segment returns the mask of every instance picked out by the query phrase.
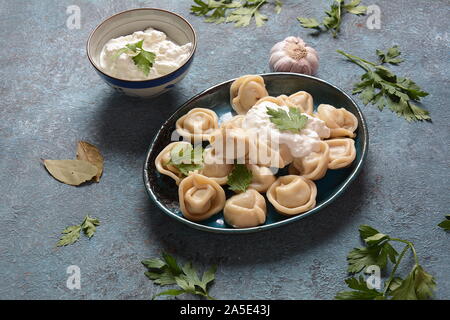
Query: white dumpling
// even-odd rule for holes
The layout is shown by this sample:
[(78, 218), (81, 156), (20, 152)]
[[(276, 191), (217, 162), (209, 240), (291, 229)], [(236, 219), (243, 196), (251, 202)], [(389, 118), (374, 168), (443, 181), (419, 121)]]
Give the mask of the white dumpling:
[(306, 156), (301, 158), (296, 158), (290, 166), (289, 169), (289, 173), (294, 174), (301, 175), (307, 179), (314, 180), (318, 180), (324, 177), (326, 173), (328, 168), (329, 158), (329, 147), (327, 143), (321, 141), (319, 144), (319, 148), (317, 152), (313, 152)]
[(177, 186), (184, 177), (182, 173), (178, 169), (178, 168), (170, 164), (171, 156), (171, 151), (176, 147), (181, 149), (185, 149), (192, 148), (191, 144), (187, 142), (179, 141), (181, 142), (172, 142), (161, 151), (155, 160), (155, 166), (157, 171), (174, 179)]
[(179, 185), (178, 193), (179, 197), (180, 209), (184, 217), (192, 221), (201, 221), (206, 219), (217, 213), (223, 209), (226, 200), (224, 191), (218, 183), (208, 177), (195, 173), (191, 173), (187, 178), (183, 179)]
[(218, 128), (218, 119), (217, 115), (213, 110), (202, 108), (194, 108), (185, 115), (179, 118), (176, 123), (176, 129), (179, 134), (187, 139), (192, 141), (195, 143), (208, 140), (214, 130)]
[(220, 185), (225, 185), (228, 179), (228, 175), (230, 174), (233, 169), (234, 165), (232, 164), (226, 164), (225, 161), (214, 154), (214, 150), (211, 146), (205, 149), (203, 156), (203, 167), (199, 173), (215, 181)]
[(356, 157), (356, 153), (355, 144), (354, 140), (349, 138), (340, 138), (336, 139), (325, 140), (329, 147), (329, 158), (328, 169), (337, 169), (344, 168), (350, 166), (353, 161), (354, 161)]
[(252, 180), (249, 186), (250, 189), (254, 189), (261, 193), (265, 193), (274, 182), (275, 182), (276, 178), (270, 168), (256, 165), (248, 164), (247, 167), (252, 173)]
[(316, 201), (317, 189), (314, 182), (303, 177), (294, 175), (288, 175), (279, 177), (267, 192), (267, 197), (269, 201), (279, 213), (286, 215), (296, 215), (307, 211), (315, 207)]
[(230, 90), (230, 94), (231, 104), (234, 110), (239, 114), (246, 114), (248, 110), (254, 106), (258, 100), (268, 95), (263, 78), (261, 76), (251, 75), (246, 75), (235, 80), (231, 86)]
[(343, 108), (338, 109), (330, 105), (325, 104), (321, 104), (318, 108), (317, 112), (315, 116), (325, 122), (325, 123), (330, 129), (330, 138), (341, 137), (348, 137), (353, 138), (357, 135), (354, 133), (358, 126), (358, 121), (355, 115)]
[(313, 99), (311, 95), (307, 92), (303, 91), (299, 91), (299, 92), (293, 94), (289, 96), (283, 95), (279, 96), (278, 98), (282, 100), (283, 100), (284, 104), (288, 106), (289, 107), (293, 107), (298, 109), (303, 113), (305, 113), (311, 115), (313, 114)]
[(224, 209), (224, 218), (226, 222), (236, 228), (245, 228), (254, 227), (263, 224), (266, 219), (266, 203), (264, 198), (258, 191), (251, 189), (247, 189), (247, 191), (233, 196), (226, 201)]

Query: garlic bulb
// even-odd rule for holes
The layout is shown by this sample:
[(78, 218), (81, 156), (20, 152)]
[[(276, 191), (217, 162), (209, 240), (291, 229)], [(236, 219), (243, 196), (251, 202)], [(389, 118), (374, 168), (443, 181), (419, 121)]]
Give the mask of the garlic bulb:
[(319, 65), (319, 58), (316, 50), (311, 47), (307, 46), (301, 38), (291, 36), (274, 45), (272, 49), (269, 63), (272, 70), (279, 72), (292, 72), (313, 75), (317, 72)]

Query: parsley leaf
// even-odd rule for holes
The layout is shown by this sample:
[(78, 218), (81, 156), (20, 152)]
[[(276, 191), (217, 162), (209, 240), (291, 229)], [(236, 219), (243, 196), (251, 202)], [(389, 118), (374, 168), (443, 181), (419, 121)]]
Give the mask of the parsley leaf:
[(301, 130), (305, 128), (308, 120), (308, 116), (302, 115), (299, 109), (291, 107), (289, 107), (289, 113), (282, 109), (274, 109), (267, 107), (267, 113), (270, 117), (270, 121), (275, 124), (278, 129), (284, 131), (290, 131), (294, 133), (300, 133)]
[(81, 231), (83, 231), (88, 238), (91, 238), (94, 234), (96, 230), (96, 226), (100, 226), (100, 221), (95, 218), (91, 218), (88, 214), (81, 224), (68, 227), (62, 232), (63, 235), (57, 243), (57, 246), (66, 246), (75, 243), (80, 237)]
[[(272, 1), (264, 0), (217, 0), (212, 0), (206, 1), (198, 0), (194, 0), (195, 4), (191, 6), (191, 13), (196, 15), (205, 17), (205, 22), (218, 24), (223, 23), (234, 23), (235, 27), (244, 27), (250, 25), (253, 18), (257, 27), (263, 26), (268, 19), (268, 17), (260, 12), (260, 8), (264, 5), (269, 3)], [(275, 11), (278, 15), (281, 11), (282, 3), (280, 0), (275, 0), (272, 4), (274, 5)]]
[(347, 256), (348, 262), (348, 273), (358, 273), (369, 266), (373, 265), (377, 265), (381, 268), (385, 268), (387, 263), (388, 259), (393, 263), (395, 263), (396, 256), (399, 254), (397, 252), (388, 242), (389, 237), (386, 235), (379, 232), (375, 229), (366, 225), (360, 225), (359, 232), (361, 237), (367, 245), (367, 247), (353, 249)]
[[(349, 273), (358, 273), (372, 265), (378, 265), (382, 270), (387, 268), (388, 258), (394, 266), (388, 279), (385, 283), (383, 292), (375, 289), (369, 289), (361, 274), (359, 278), (352, 277), (344, 281), (352, 291), (339, 292), (334, 298), (344, 300), (376, 300), (392, 298), (394, 300), (419, 300), (428, 299), (432, 296), (436, 286), (435, 278), (427, 273), (419, 263), (417, 255), (414, 246), (410, 241), (391, 237), (367, 225), (362, 225), (359, 229), (360, 236), (364, 241), (367, 247), (353, 249), (348, 255)], [(395, 275), (402, 260), (408, 250), (412, 252), (415, 260), (415, 264), (407, 277), (403, 279)], [(397, 242), (407, 244), (399, 255), (390, 242)]]
[(381, 246), (376, 246), (365, 248), (356, 248), (351, 251), (347, 256), (348, 264), (348, 272), (353, 274), (360, 272), (369, 266), (373, 265), (377, 265), (383, 268), (386, 266), (388, 257), (392, 258), (397, 254), (396, 252), (389, 243), (387, 243)]
[(381, 65), (384, 62), (391, 63), (395, 62), (399, 63), (399, 58), (397, 58), (400, 53), (397, 47), (392, 47), (386, 54), (377, 49), (377, 54), (380, 56), (381, 64), (377, 64), (349, 54), (337, 49), (337, 52), (343, 55), (366, 71), (361, 77), (361, 81), (354, 85), (353, 94), (359, 94), (364, 105), (371, 103), (381, 111), (386, 107), (408, 121), (430, 121), (429, 112), (414, 103), (429, 94), (424, 91), (412, 80), (404, 77), (400, 77), (396, 75), (389, 69)]
[(116, 53), (114, 57), (115, 59), (123, 53), (136, 53), (132, 58), (133, 62), (147, 77), (156, 59), (156, 54), (152, 52), (147, 51), (142, 48), (144, 40), (132, 44), (128, 44), (123, 48), (119, 49)]
[(214, 281), (217, 268), (214, 266), (204, 272), (200, 280), (197, 270), (193, 267), (192, 263), (187, 263), (181, 267), (177, 263), (176, 259), (167, 253), (162, 253), (162, 259), (155, 258), (142, 261), (142, 263), (147, 269), (145, 275), (156, 284), (162, 286), (175, 284), (181, 289), (170, 289), (159, 293), (153, 296), (153, 299), (161, 295), (175, 296), (188, 293), (205, 297), (208, 299), (214, 299), (209, 295), (208, 288), (210, 284)]
[(245, 192), (251, 183), (252, 179), (252, 172), (243, 164), (236, 164), (233, 170), (228, 176), (227, 184), (229, 185), (229, 189), (236, 192)]
[(447, 231), (450, 231), (450, 215), (446, 215), (446, 220), (445, 220), (438, 224), (438, 226), (442, 228)]
[(433, 277), (424, 270), (421, 266), (416, 264), (413, 268), (409, 275), (403, 280), (399, 286), (390, 292), (392, 296), (392, 300), (425, 300), (431, 298), (436, 287), (436, 283)]
[(247, 1), (245, 5), (232, 11), (227, 17), (226, 22), (234, 22), (235, 27), (244, 27), (249, 25), (253, 17), (255, 18), (255, 22), (258, 27), (262, 26), (268, 18), (267, 16), (260, 13), (259, 10), (260, 7), (268, 1), (265, 0), (256, 0), (251, 2)]
[(156, 56), (154, 53), (143, 50), (141, 50), (137, 55), (132, 58), (132, 59), (137, 67), (138, 67), (147, 77), (149, 73), (152, 66), (155, 61)]
[(320, 24), (316, 19), (312, 18), (308, 18), (298, 17), (297, 19), (300, 23), (303, 28), (308, 28), (317, 30), (319, 33), (329, 31), (331, 30), (333, 37), (337, 37), (342, 23), (342, 16), (346, 13), (357, 15), (365, 15), (367, 8), (366, 6), (361, 6), (360, 4), (361, 0), (353, 0), (347, 4), (344, 0), (334, 0), (329, 10), (325, 11), (326, 16)]
[(383, 63), (388, 63), (396, 65), (404, 61), (404, 59), (398, 57), (401, 55), (400, 49), (399, 51), (397, 44), (391, 48), (390, 47), (386, 53), (378, 49), (376, 50), (376, 54), (377, 54), (382, 64)]
[(316, 19), (312, 18), (305, 18), (299, 17), (297, 18), (303, 28), (310, 28), (320, 30), (320, 24)]
[(175, 166), (181, 173), (183, 175), (188, 177), (189, 173), (194, 171), (199, 170), (203, 167), (203, 149), (201, 145), (197, 145), (194, 149), (191, 145), (180, 145), (175, 146), (170, 152), (171, 158), (168, 164)]
[(96, 226), (98, 226), (100, 225), (100, 221), (98, 219), (94, 218), (92, 218), (88, 215), (87, 215), (84, 220), (82, 224), (81, 223), (81, 228), (88, 237), (91, 238), (94, 234), (96, 231)]
[(335, 299), (340, 300), (375, 300), (384, 299), (382, 293), (374, 289), (369, 289), (362, 275), (358, 278), (352, 277), (345, 280), (349, 288), (355, 291), (349, 291), (339, 292), (335, 297)]
[(76, 225), (68, 227), (61, 233), (64, 234), (58, 242), (57, 241), (57, 246), (64, 246), (69, 245), (74, 243), (79, 239), (81, 230), (81, 226), (79, 225)]

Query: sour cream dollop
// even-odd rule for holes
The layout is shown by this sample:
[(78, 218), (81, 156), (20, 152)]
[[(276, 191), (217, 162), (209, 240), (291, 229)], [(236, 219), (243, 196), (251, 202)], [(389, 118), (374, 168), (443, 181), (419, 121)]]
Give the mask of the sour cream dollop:
[(330, 134), (330, 129), (326, 126), (324, 121), (313, 117), (307, 114), (301, 113), (309, 118), (305, 128), (300, 131), (300, 133), (295, 133), (288, 131), (280, 131), (275, 124), (270, 121), (270, 117), (267, 113), (267, 108), (277, 109), (281, 109), (289, 112), (289, 106), (280, 106), (267, 100), (251, 108), (246, 114), (242, 125), (244, 129), (256, 132), (262, 137), (270, 137), (271, 141), (286, 145), (289, 149), (293, 157), (298, 158), (304, 157), (320, 149), (320, 143), (321, 139), (329, 138)]
[[(109, 75), (123, 79), (130, 80), (147, 80), (156, 78), (171, 73), (181, 66), (189, 57), (192, 50), (192, 43), (188, 43), (181, 46), (168, 39), (165, 33), (151, 28), (144, 31), (137, 31), (130, 35), (124, 36), (109, 40), (104, 46), (100, 55), (100, 66), (103, 71)], [(152, 68), (147, 76), (137, 67), (132, 59), (135, 53), (123, 53), (117, 56), (117, 52), (128, 44), (134, 44), (144, 39), (143, 46), (144, 50), (152, 52), (156, 54), (156, 58)]]

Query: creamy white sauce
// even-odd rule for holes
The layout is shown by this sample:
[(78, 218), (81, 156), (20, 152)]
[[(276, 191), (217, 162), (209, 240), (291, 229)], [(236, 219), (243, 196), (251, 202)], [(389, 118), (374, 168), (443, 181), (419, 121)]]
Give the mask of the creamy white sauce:
[(298, 158), (306, 156), (315, 151), (319, 151), (320, 147), (319, 144), (321, 140), (330, 136), (330, 129), (326, 126), (324, 121), (313, 117), (307, 114), (301, 113), (309, 118), (306, 127), (298, 133), (294, 133), (289, 131), (280, 131), (275, 124), (270, 121), (270, 117), (267, 113), (267, 107), (274, 109), (282, 109), (289, 113), (289, 108), (286, 106), (279, 106), (273, 102), (265, 101), (251, 108), (247, 113), (243, 122), (243, 128), (249, 130), (253, 130), (262, 136), (269, 137), (274, 142), (286, 145), (289, 149), (293, 157)]
[[(102, 49), (100, 56), (100, 66), (103, 71), (109, 75), (123, 79), (130, 80), (144, 80), (153, 79), (170, 73), (174, 71), (178, 68), (188, 59), (192, 49), (192, 43), (188, 43), (184, 45), (180, 46), (168, 39), (165, 33), (151, 28), (146, 30), (134, 32), (133, 34), (109, 40)], [(123, 48), (128, 44), (133, 44), (143, 40), (143, 49), (152, 52), (156, 54), (156, 58), (152, 68), (147, 76), (137, 67), (132, 59), (135, 53), (123, 53), (117, 57), (116, 52)]]

